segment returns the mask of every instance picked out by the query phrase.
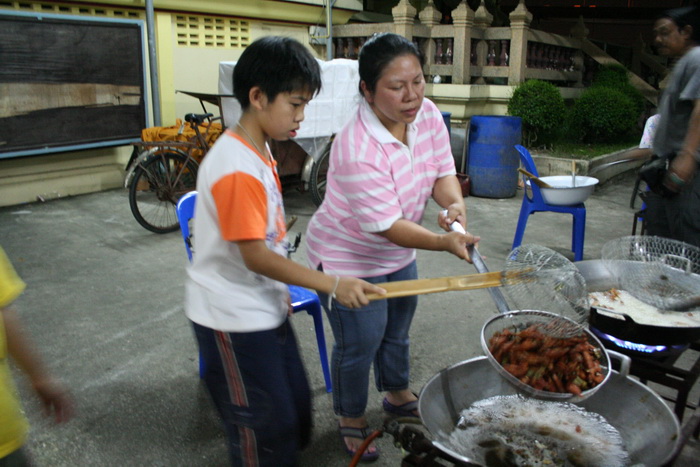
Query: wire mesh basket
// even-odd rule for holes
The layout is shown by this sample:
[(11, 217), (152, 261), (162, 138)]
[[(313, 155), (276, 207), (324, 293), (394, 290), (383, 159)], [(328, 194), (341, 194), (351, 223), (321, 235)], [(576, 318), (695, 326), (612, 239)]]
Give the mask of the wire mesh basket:
[(620, 288), (625, 290), (643, 302), (663, 310), (685, 311), (690, 310), (700, 310), (700, 248), (675, 240), (654, 236), (626, 236), (608, 242), (602, 247), (601, 258), (606, 268), (619, 278)]
[[(562, 255), (546, 247), (534, 244), (524, 244), (514, 249), (506, 259), (506, 273), (504, 283), (504, 291), (507, 296), (511, 309), (523, 309), (546, 310), (557, 315), (567, 318), (580, 324), (587, 322), (589, 315), (590, 307), (585, 279), (574, 264)], [(527, 274), (512, 274), (518, 271), (527, 271)]]
[[(482, 348), (489, 361), (500, 374), (521, 393), (531, 397), (546, 400), (577, 402), (584, 400), (594, 394), (609, 378), (611, 366), (609, 357), (602, 344), (592, 332), (572, 321), (555, 314), (544, 311), (534, 310), (519, 310), (495, 316), (488, 320), (482, 328), (480, 340)], [(602, 380), (594, 386), (585, 387), (578, 395), (566, 390), (561, 392), (538, 389), (522, 377), (512, 374), (502, 362), (506, 362), (492, 352), (494, 343), (492, 339), (498, 334), (504, 333), (517, 334), (527, 329), (537, 328), (545, 336), (550, 334), (548, 328), (552, 326), (559, 327), (563, 324), (577, 330), (577, 335), (588, 343), (595, 352), (600, 368)], [(547, 364), (547, 351), (560, 344), (550, 342), (537, 351), (543, 358), (543, 362), (531, 362), (531, 367), (526, 374), (535, 378), (539, 370), (546, 367), (553, 372), (557, 372)]]

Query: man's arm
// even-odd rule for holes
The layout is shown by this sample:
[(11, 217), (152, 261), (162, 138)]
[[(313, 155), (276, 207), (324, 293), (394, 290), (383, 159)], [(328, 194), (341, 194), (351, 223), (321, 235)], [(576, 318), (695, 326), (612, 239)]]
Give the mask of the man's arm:
[(664, 184), (673, 191), (678, 191), (686, 184), (690, 182), (695, 175), (699, 162), (696, 158), (700, 147), (700, 99), (693, 100), (693, 109), (682, 148), (673, 160), (665, 179)]

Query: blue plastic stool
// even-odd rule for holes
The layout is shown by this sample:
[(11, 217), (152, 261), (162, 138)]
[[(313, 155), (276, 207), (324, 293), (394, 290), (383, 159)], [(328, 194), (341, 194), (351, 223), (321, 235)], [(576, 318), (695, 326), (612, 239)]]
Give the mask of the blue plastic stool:
[(323, 372), (327, 393), (332, 392), (332, 386), (328, 360), (326, 346), (325, 335), (323, 329), (323, 312), (318, 295), (310, 290), (298, 286), (288, 285), (293, 312), (305, 311), (312, 316), (316, 333), (316, 338), (319, 351), (319, 356)]
[[(327, 393), (332, 392), (332, 386), (328, 361), (323, 323), (323, 313), (319, 298), (315, 293), (302, 287), (288, 285), (293, 312), (306, 311), (313, 318), (320, 359)], [(180, 227), (189, 261), (192, 262), (192, 248), (189, 222), (194, 216), (194, 211), (197, 192), (193, 190), (180, 198), (176, 210)], [(204, 376), (206, 364), (200, 353), (199, 364), (199, 372), (200, 378)]]
[[(585, 231), (586, 211), (584, 202), (573, 206), (560, 206), (547, 204), (544, 200), (539, 187), (534, 183), (530, 183), (531, 193), (530, 197), (525, 189), (517, 226), (512, 247), (514, 249), (521, 245), (529, 216), (537, 212), (552, 212), (567, 213), (573, 215), (573, 223), (571, 249), (574, 253), (574, 260), (579, 261), (583, 259), (583, 255)], [(514, 147), (519, 152), (521, 162), (525, 170), (538, 177), (539, 177), (536, 167), (528, 150), (519, 144)]]

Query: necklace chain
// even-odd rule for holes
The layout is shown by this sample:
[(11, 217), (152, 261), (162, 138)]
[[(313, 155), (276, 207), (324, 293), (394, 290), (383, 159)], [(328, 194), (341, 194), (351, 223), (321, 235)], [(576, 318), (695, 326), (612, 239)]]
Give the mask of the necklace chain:
[(259, 148), (255, 141), (248, 132), (240, 123), (241, 122), (237, 122), (237, 125), (244, 133), (251, 142), (255, 148), (262, 156), (266, 156), (266, 153)]

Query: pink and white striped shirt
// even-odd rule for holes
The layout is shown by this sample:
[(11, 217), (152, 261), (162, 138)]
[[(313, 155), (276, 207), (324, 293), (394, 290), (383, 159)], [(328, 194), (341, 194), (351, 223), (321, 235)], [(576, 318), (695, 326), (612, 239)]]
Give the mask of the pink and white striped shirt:
[(441, 114), (435, 104), (426, 98), (413, 123), (408, 125), (407, 134), (408, 146), (399, 141), (383, 126), (366, 101), (362, 101), (355, 117), (350, 120), (337, 135), (332, 147), (324, 201), (311, 219), (306, 235), (308, 259), (311, 267), (316, 268), (322, 263), (325, 273), (364, 277), (372, 277), (387, 274), (401, 269), (415, 259), (415, 249), (400, 247), (378, 234), (389, 229), (393, 223), (402, 218), (420, 224), (436, 180), (456, 173), (448, 133)]

